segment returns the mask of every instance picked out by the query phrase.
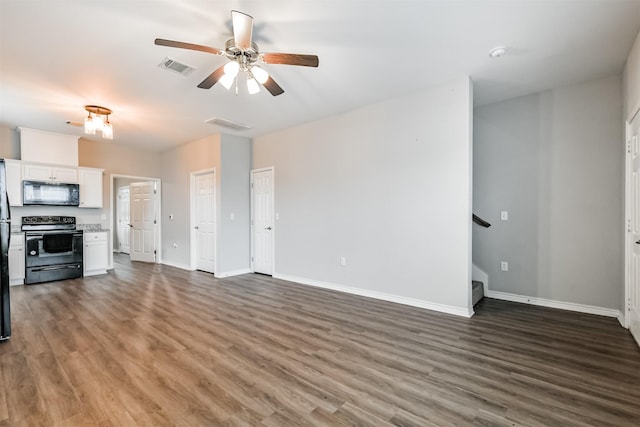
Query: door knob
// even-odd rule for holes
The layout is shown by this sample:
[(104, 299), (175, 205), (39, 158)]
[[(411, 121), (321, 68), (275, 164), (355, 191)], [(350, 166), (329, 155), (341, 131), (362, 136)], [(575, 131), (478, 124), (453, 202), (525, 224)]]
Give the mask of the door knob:
[(273, 229), (269, 226), (270, 227), (265, 227), (265, 230), (269, 230)]
[(200, 228), (197, 226), (196, 226), (193, 228), (197, 230)]
[(639, 244), (640, 244), (640, 240), (638, 240), (634, 243)]

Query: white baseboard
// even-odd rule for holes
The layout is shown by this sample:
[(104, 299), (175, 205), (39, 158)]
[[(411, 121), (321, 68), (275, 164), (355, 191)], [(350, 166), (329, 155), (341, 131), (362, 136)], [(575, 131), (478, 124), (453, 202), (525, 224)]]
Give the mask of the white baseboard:
[(540, 306), (541, 306), (566, 310), (571, 311), (617, 318), (620, 322), (622, 315), (619, 310), (594, 306), (580, 304), (574, 303), (527, 296), (503, 292), (489, 290), (486, 296), (491, 298)]
[(225, 278), (239, 275), (248, 274), (252, 272), (251, 269), (238, 269), (240, 270), (235, 270), (224, 272), (215, 272), (214, 275), (217, 278)]
[(629, 329), (627, 325), (626, 324), (626, 320), (623, 311), (620, 311), (617, 317), (617, 319), (623, 328)]
[(171, 261), (165, 260), (161, 260), (160, 262), (161, 264), (181, 269), (190, 271), (194, 271), (193, 270), (190, 265), (188, 265)]
[(367, 297), (386, 301), (450, 314), (470, 318), (474, 313), (472, 308), (468, 309), (406, 297), (378, 292), (364, 289), (351, 287), (300, 277), (283, 274), (274, 273), (273, 277), (279, 279), (316, 287)]

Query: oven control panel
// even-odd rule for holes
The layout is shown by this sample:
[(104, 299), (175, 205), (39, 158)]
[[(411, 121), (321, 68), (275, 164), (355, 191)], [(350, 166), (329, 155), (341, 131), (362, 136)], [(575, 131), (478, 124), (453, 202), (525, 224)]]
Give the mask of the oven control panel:
[(22, 224), (54, 225), (71, 224), (76, 224), (76, 218), (68, 216), (27, 216), (22, 218)]

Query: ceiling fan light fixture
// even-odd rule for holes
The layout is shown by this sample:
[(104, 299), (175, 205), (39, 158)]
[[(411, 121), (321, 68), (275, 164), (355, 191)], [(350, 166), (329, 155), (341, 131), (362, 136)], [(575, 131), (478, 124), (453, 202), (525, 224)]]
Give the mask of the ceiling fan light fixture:
[(261, 84), (263, 84), (269, 79), (269, 75), (268, 72), (261, 68), (257, 66), (253, 66), (251, 69), (251, 73), (252, 73), (254, 78)]
[(256, 94), (261, 91), (258, 83), (254, 77), (250, 73), (247, 79), (247, 89), (250, 95)]

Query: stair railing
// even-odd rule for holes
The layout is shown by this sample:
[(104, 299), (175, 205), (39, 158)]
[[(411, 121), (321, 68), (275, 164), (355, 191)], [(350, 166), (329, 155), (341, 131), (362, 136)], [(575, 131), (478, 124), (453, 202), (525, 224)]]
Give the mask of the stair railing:
[(491, 226), (491, 224), (485, 220), (481, 218), (475, 214), (472, 214), (473, 222), (483, 227), (487, 228)]

